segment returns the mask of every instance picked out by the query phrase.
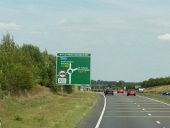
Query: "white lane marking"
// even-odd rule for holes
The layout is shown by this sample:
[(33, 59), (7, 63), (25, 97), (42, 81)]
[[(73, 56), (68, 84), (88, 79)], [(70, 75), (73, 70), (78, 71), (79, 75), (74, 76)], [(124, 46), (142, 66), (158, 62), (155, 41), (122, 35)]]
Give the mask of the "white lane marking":
[(134, 104), (136, 104), (135, 102)]
[(102, 112), (98, 121), (95, 127), (95, 128), (99, 128), (99, 126), (103, 117), (105, 111), (106, 105), (106, 98), (104, 94), (101, 93), (101, 95), (103, 95), (104, 99), (104, 106)]
[(151, 116), (150, 112), (148, 115), (149, 116)]
[(167, 119), (168, 118), (169, 120), (170, 116), (117, 116), (111, 115), (109, 116), (103, 116), (106, 118), (160, 118), (158, 119), (163, 118)]
[(150, 98), (143, 96), (136, 95), (139, 97), (141, 97), (154, 101), (164, 104), (168, 106), (170, 106), (170, 104), (163, 102), (161, 102), (161, 101)]
[(161, 124), (161, 122), (160, 121), (156, 121), (157, 124)]
[(140, 107), (140, 105), (137, 105), (137, 107)]
[(142, 110), (144, 111), (146, 109), (143, 108)]
[[(156, 111), (123, 111), (125, 110), (119, 111), (114, 111), (108, 110), (104, 112), (109, 113), (107, 112), (112, 113), (118, 113), (123, 112), (121, 113), (131, 112), (144, 113), (148, 112), (157, 113), (162, 113), (162, 112), (161, 110), (160, 112)], [(168, 113), (167, 112), (169, 111), (163, 111), (164, 112)]]

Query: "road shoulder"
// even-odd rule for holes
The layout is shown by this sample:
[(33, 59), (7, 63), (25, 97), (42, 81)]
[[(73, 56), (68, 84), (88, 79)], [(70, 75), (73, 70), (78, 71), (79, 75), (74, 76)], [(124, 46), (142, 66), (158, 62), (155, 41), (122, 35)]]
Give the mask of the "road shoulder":
[(100, 95), (96, 104), (93, 108), (82, 121), (78, 124), (76, 128), (88, 128), (86, 127), (90, 128), (94, 128), (96, 125), (103, 109), (104, 103), (104, 97), (103, 96), (99, 94)]

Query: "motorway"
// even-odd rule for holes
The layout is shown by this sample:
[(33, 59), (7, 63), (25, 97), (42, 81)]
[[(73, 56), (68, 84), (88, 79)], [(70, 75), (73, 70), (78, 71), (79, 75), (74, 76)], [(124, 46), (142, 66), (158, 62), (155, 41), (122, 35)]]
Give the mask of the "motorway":
[(99, 128), (170, 128), (170, 108), (169, 104), (164, 104), (147, 98), (139, 96), (126, 96), (126, 94), (115, 94), (114, 96), (110, 95), (107, 95), (106, 98), (106, 106), (104, 114), (100, 123)]

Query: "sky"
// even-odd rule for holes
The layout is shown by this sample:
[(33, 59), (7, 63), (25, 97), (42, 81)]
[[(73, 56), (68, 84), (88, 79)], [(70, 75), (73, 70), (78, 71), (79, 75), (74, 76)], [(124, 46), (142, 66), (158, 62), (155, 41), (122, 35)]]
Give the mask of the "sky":
[(96, 80), (105, 80), (116, 81), (123, 80), (127, 82), (137, 82), (146, 80), (150, 78), (165, 77), (170, 76), (170, 0), (4, 0), (0, 2), (0, 39), (8, 32), (13, 36), (16, 43), (22, 46), (23, 43), (37, 45), (43, 52), (46, 48), (50, 54), (56, 55), (58, 53), (91, 53), (91, 79)]

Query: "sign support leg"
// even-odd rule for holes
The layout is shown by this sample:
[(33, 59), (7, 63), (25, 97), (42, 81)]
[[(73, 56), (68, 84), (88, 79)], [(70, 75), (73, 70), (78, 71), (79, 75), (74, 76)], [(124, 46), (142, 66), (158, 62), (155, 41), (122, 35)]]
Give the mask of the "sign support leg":
[(61, 91), (63, 97), (63, 85), (61, 85)]

